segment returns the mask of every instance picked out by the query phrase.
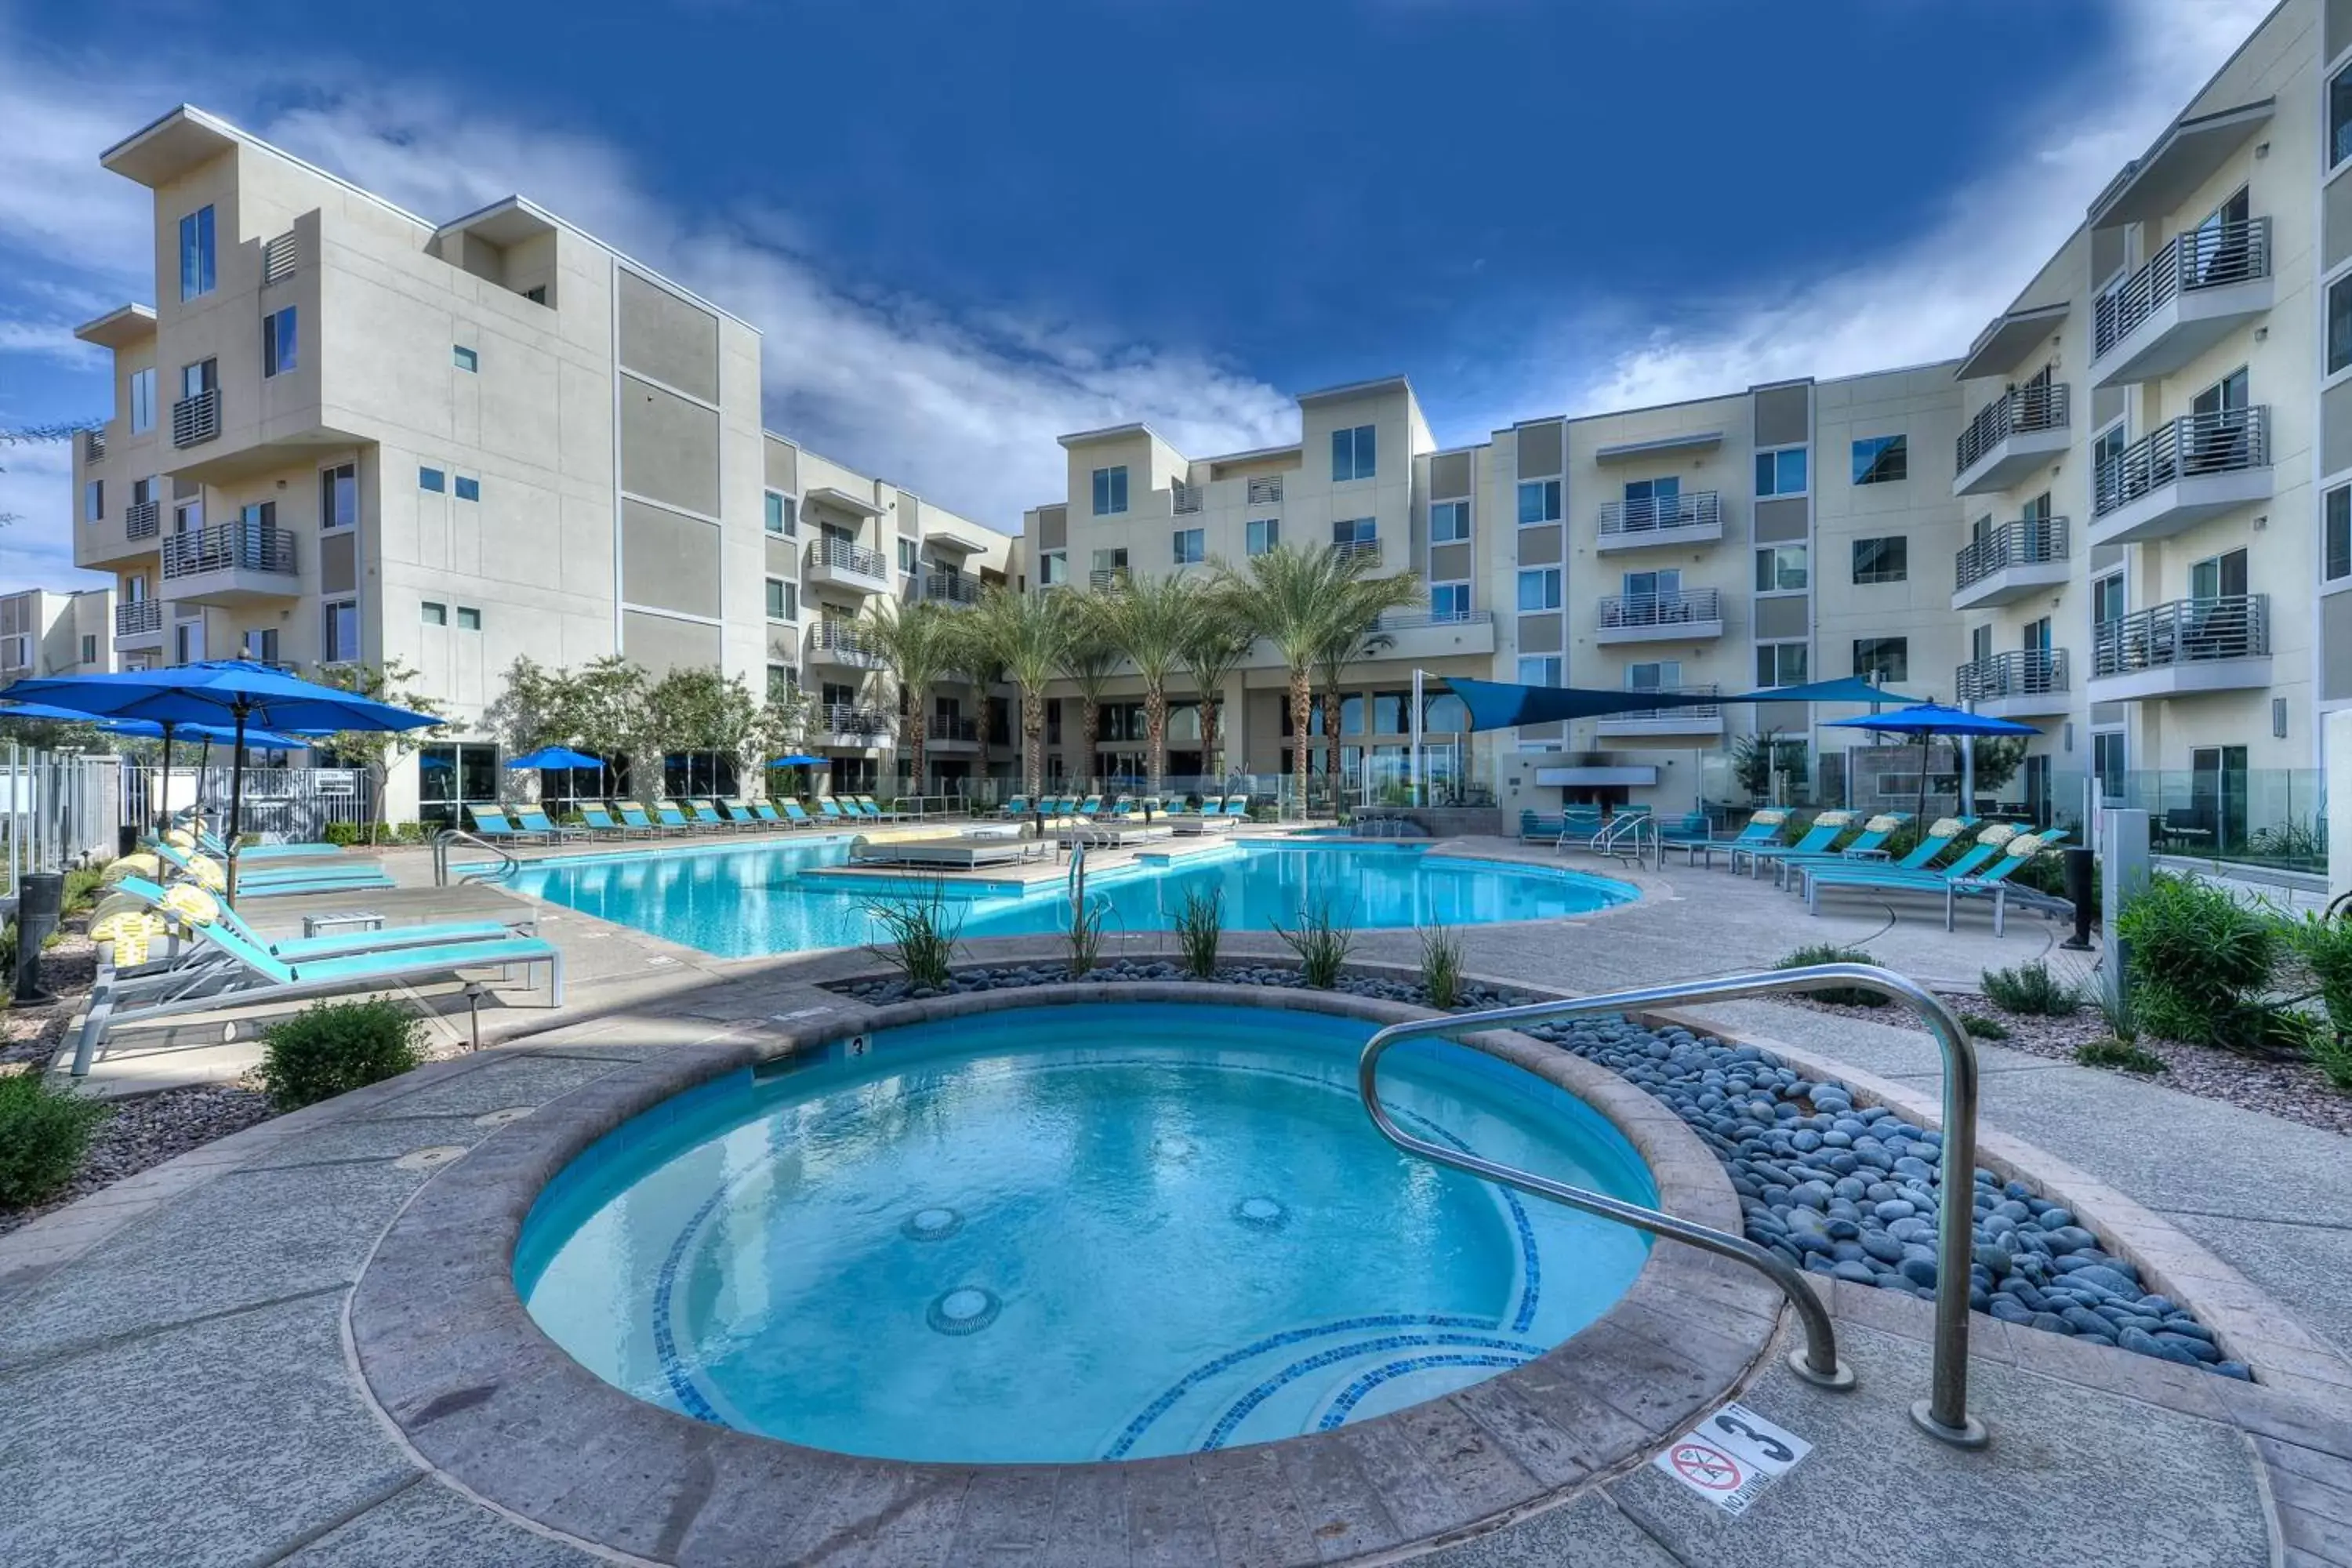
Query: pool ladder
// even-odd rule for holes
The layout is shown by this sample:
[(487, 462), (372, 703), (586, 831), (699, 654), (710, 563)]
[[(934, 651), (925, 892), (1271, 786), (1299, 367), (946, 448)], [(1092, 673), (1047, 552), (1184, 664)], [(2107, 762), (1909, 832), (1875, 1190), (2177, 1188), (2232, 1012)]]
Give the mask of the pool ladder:
[(495, 869), (483, 869), (469, 866), (459, 870), (456, 876), (459, 885), (488, 881), (507, 881), (518, 875), (521, 868), (520, 860), (505, 847), (460, 829), (450, 828), (436, 834), (432, 841), (433, 868), (436, 887), (451, 886), (450, 847), (460, 844), (480, 848), (497, 857), (499, 863)]
[(1944, 1066), (1937, 1273), (1930, 1396), (1911, 1405), (1913, 1422), (1937, 1439), (1962, 1447), (1982, 1447), (1987, 1428), (1966, 1412), (1979, 1078), (1974, 1047), (1948, 1006), (1906, 976), (1870, 964), (1835, 963), (1752, 973), (1444, 1016), (1387, 1026), (1369, 1040), (1359, 1062), (1359, 1092), (1374, 1126), (1394, 1144), (1423, 1159), (1746, 1264), (1767, 1276), (1787, 1297), (1801, 1324), (1806, 1342), (1788, 1355), (1791, 1371), (1807, 1382), (1828, 1388), (1851, 1388), (1854, 1374), (1838, 1360), (1831, 1318), (1799, 1268), (1749, 1238), (1439, 1145), (1406, 1131), (1393, 1120), (1380, 1098), (1377, 1080), (1379, 1060), (1390, 1048), (1407, 1040), (1437, 1037), (1457, 1042), (1463, 1035), (1540, 1022), (1629, 1013), (1664, 1005), (1716, 1001), (1841, 987), (1869, 990), (1911, 1007), (1937, 1040)]

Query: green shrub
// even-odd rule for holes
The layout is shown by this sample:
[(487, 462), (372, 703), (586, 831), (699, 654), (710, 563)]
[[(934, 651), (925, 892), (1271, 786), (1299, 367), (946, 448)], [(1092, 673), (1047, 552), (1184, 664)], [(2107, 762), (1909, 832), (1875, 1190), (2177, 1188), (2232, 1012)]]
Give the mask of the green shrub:
[(2226, 891), (2190, 878), (2159, 872), (2123, 910), (2116, 924), (2129, 954), (2127, 979), (2136, 989), (2135, 1005), (2141, 1026), (2160, 1037), (2209, 1045), (2241, 1047), (2272, 1041), (2283, 1027), (2263, 998), (2288, 946), (2280, 921), (2241, 904)]
[(2307, 913), (2302, 922), (2288, 931), (2294, 952), (2307, 970), (2326, 1015), (2327, 1027), (2315, 1033), (2311, 1047), (2312, 1058), (2337, 1089), (2352, 1089), (2352, 921), (2328, 919), (2318, 913)]
[(1274, 923), (1276, 933), (1299, 958), (1304, 983), (1312, 988), (1329, 989), (1337, 984), (1356, 937), (1352, 930), (1337, 922), (1328, 900), (1301, 909), (1298, 926), (1291, 929)]
[(367, 842), (367, 825), (339, 821), (330, 821), (325, 825), (322, 835), (322, 842), (346, 847)]
[(2135, 1073), (2154, 1074), (2168, 1071), (2168, 1063), (2127, 1040), (2113, 1037), (2090, 1041), (2077, 1047), (2074, 1055), (2077, 1061), (2084, 1066), (2112, 1068)]
[(1184, 972), (1199, 979), (1213, 979), (1217, 968), (1222, 931), (1223, 901), (1222, 886), (1213, 885), (1206, 888), (1187, 888), (1174, 924)]
[(1092, 972), (1098, 963), (1103, 923), (1110, 907), (1107, 898), (1097, 898), (1073, 909), (1067, 937), (1070, 949), (1069, 972), (1073, 977), (1083, 976)]
[[(1876, 964), (1876, 958), (1866, 950), (1831, 943), (1813, 943), (1800, 948), (1784, 956), (1774, 967), (1783, 970), (1833, 963)], [(1873, 990), (1835, 985), (1805, 993), (1826, 1004), (1875, 1007), (1886, 1005), (1888, 998)]]
[(405, 1005), (387, 997), (352, 1002), (320, 1004), (271, 1026), (263, 1033), (264, 1057), (257, 1075), (277, 1110), (291, 1110), (411, 1070), (422, 1062), (423, 1021)]
[(901, 894), (868, 907), (868, 913), (883, 929), (887, 939), (885, 944), (868, 946), (870, 951), (898, 967), (910, 989), (945, 990), (950, 980), (950, 965), (961, 926), (961, 910), (951, 913), (940, 882), (932, 879), (919, 893)]
[(1450, 1011), (1456, 1005), (1461, 996), (1465, 952), (1460, 937), (1442, 923), (1423, 929), (1420, 933), (1422, 952), (1421, 978), (1431, 1006)]
[(37, 1070), (0, 1076), (0, 1208), (22, 1207), (44, 1200), (66, 1184), (79, 1169), (92, 1131), (113, 1112), (110, 1105), (52, 1087)]
[(2081, 998), (2077, 989), (2056, 977), (2043, 962), (2036, 960), (2013, 968), (1980, 972), (1982, 992), (1994, 1005), (2011, 1013), (2028, 1016), (2069, 1016), (2080, 1007)]
[[(2057, 849), (2033, 855), (2010, 877), (2013, 884), (2054, 898), (2069, 898), (2064, 882), (2064, 855)], [(2101, 879), (2095, 876), (2091, 880), (2090, 903), (2092, 915), (2095, 920), (2101, 916)]]
[(1979, 1038), (2000, 1040), (2011, 1037), (2011, 1031), (1999, 1021), (1988, 1016), (1972, 1013), (1962, 1013), (1959, 1017), (1963, 1027), (1969, 1036)]
[(68, 916), (82, 912), (94, 905), (102, 884), (102, 868), (92, 867), (67, 870), (64, 878), (61, 913)]
[(18, 952), (18, 927), (14, 918), (0, 921), (0, 997), (12, 996)]

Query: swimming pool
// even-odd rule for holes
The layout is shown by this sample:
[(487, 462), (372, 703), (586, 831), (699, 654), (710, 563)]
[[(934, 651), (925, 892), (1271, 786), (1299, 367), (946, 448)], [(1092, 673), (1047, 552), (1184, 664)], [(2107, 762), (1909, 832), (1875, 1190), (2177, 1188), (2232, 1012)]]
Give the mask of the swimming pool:
[[(836, 1044), (781, 1072), (739, 1071), (678, 1097), (606, 1135), (558, 1173), (527, 1219), (514, 1262), (517, 1287), (540, 1326), (597, 1376), (642, 1398), (706, 1421), (836, 1451), (907, 1459), (1028, 1463), (1135, 1458), (1274, 1440), (1391, 1412), (1522, 1364), (1592, 1321), (1628, 1289), (1648, 1255), (1641, 1234), (1410, 1158), (1378, 1137), (1355, 1095), (1355, 1058), (1375, 1025), (1349, 1018), (1207, 1005), (1095, 1003), (982, 1013)], [(1657, 1201), (1647, 1166), (1613, 1124), (1570, 1093), (1463, 1047), (1421, 1043), (1393, 1052), (1381, 1075), (1388, 1101), (1417, 1132), (1644, 1205)]]
[[(1548, 920), (1592, 911), (1635, 897), (1632, 888), (1606, 878), (1540, 866), (1429, 854), (1425, 844), (1297, 843), (1266, 840), (1230, 844), (1177, 860), (1150, 856), (1094, 874), (1088, 886), (1109, 900), (1108, 931), (1168, 931), (1189, 889), (1221, 887), (1228, 930), (1262, 931), (1296, 923), (1302, 909), (1327, 901), (1338, 921), (1360, 930)], [(848, 839), (698, 846), (689, 849), (562, 857), (528, 863), (510, 885), (520, 891), (725, 958), (862, 945), (882, 938), (869, 908), (893, 891), (928, 890), (931, 883), (804, 874), (847, 860)], [(950, 874), (937, 880), (970, 938), (1050, 934), (1066, 929), (1069, 908), (1059, 879), (1030, 889)]]

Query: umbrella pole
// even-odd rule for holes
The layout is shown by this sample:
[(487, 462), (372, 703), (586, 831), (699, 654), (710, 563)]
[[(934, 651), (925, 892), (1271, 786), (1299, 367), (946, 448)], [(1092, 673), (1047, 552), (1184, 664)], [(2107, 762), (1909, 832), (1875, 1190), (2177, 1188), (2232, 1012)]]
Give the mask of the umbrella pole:
[(232, 796), (229, 819), (229, 830), (225, 841), (227, 852), (227, 891), (229, 906), (234, 907), (236, 889), (236, 869), (241, 837), (241, 797), (247, 705), (241, 698), (234, 708), (235, 721), (232, 764)]
[(163, 781), (158, 801), (154, 829), (158, 837), (171, 826), (170, 817), (169, 795), (173, 731), (175, 726), (171, 721), (162, 724), (163, 743)]
[(1925, 804), (1927, 794), (1927, 773), (1932, 737), (1928, 731), (1922, 730), (1920, 737), (1920, 748), (1921, 752), (1918, 798), (1916, 822), (1926, 822)]

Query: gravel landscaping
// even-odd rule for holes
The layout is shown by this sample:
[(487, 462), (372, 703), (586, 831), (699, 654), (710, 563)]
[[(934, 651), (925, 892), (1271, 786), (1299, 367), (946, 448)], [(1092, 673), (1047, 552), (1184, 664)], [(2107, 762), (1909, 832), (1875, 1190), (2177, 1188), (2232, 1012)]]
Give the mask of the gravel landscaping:
[(120, 1101), (111, 1116), (93, 1131), (81, 1168), (64, 1188), (41, 1204), (23, 1208), (0, 1210), (0, 1236), (49, 1212), (205, 1143), (256, 1124), (273, 1114), (266, 1097), (257, 1090), (232, 1085), (182, 1088)]

